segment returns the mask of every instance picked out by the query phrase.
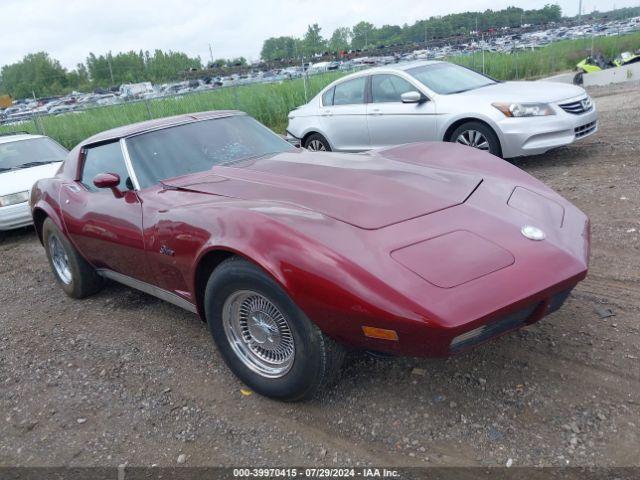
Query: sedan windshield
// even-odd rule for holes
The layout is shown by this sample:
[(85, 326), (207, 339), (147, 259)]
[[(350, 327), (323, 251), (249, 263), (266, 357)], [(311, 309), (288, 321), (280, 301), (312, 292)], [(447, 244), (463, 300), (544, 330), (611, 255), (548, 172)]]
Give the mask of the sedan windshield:
[(68, 152), (61, 146), (49, 138), (43, 137), (23, 140), (19, 140), (0, 143), (0, 171), (4, 171), (21, 168), (25, 168), (47, 163), (60, 162), (64, 160)]
[(127, 139), (127, 145), (133, 167), (141, 188), (147, 188), (169, 178), (208, 170), (217, 165), (226, 164), (240, 160), (296, 150), (293, 146), (250, 117), (242, 115), (233, 116), (194, 122), (138, 135)]
[(470, 69), (453, 64), (447, 63), (436, 63), (432, 64), (408, 69), (407, 72), (435, 93), (446, 95), (450, 94), (459, 93), (498, 83), (492, 79)]

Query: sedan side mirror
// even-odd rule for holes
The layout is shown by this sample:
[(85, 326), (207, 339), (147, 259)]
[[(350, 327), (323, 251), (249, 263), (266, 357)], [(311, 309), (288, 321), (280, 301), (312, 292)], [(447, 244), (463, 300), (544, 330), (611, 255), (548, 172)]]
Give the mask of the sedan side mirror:
[(120, 179), (119, 175), (111, 173), (100, 173), (95, 176), (93, 180), (93, 184), (100, 189), (111, 189), (113, 193), (116, 198), (121, 198), (125, 194), (117, 187), (120, 183)]
[(421, 93), (417, 91), (410, 91), (402, 94), (401, 99), (402, 103), (422, 103), (427, 101), (427, 97)]

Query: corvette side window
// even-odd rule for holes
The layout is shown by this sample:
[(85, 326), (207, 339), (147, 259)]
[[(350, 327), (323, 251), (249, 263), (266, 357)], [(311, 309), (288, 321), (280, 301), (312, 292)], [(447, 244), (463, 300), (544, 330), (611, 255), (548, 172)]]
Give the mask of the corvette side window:
[(95, 176), (101, 173), (110, 173), (119, 175), (120, 179), (120, 183), (118, 187), (122, 190), (132, 190), (133, 186), (126, 167), (119, 142), (114, 142), (108, 144), (87, 148), (84, 158), (81, 182), (87, 189), (95, 192), (100, 190), (92, 183)]
[(372, 103), (401, 102), (401, 95), (404, 93), (417, 90), (415, 87), (405, 80), (395, 75), (385, 74), (387, 75), (374, 75), (372, 78)]
[(335, 86), (335, 89), (333, 105), (341, 105), (360, 104), (364, 103), (364, 92), (366, 81), (366, 77), (361, 77), (348, 81), (346, 81)]

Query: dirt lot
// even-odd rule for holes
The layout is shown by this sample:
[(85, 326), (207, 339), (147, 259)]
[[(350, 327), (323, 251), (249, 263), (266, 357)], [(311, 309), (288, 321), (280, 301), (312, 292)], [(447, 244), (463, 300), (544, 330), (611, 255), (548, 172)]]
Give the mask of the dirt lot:
[[(0, 246), (0, 465), (174, 465), (182, 453), (188, 465), (453, 465), (504, 465), (510, 458), (514, 465), (640, 465), (640, 147), (640, 85), (594, 90), (601, 117), (600, 132), (576, 145), (516, 163), (553, 187), (592, 217), (592, 260), (589, 278), (579, 285), (563, 308), (536, 325), (457, 358), (445, 360), (413, 359), (381, 360), (360, 356), (350, 359), (337, 386), (321, 399), (304, 404), (284, 404), (240, 392), (242, 386), (224, 366), (204, 324), (191, 314), (136, 291), (112, 283), (95, 297), (82, 301), (69, 300), (54, 283), (42, 249), (32, 230), (15, 231)], [(601, 318), (596, 309), (611, 308), (616, 316)]]

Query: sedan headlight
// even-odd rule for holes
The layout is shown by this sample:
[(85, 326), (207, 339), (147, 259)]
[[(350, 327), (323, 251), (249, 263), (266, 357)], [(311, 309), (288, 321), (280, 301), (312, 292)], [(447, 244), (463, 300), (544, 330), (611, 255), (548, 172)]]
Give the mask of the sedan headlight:
[(491, 104), (496, 108), (502, 112), (506, 117), (525, 117), (542, 116), (555, 115), (555, 112), (548, 103), (503, 103), (499, 102)]
[(20, 192), (11, 194), (3, 196), (0, 196), (0, 207), (4, 207), (21, 203), (28, 201), (29, 197), (29, 191)]

